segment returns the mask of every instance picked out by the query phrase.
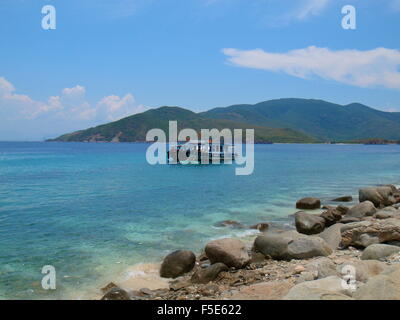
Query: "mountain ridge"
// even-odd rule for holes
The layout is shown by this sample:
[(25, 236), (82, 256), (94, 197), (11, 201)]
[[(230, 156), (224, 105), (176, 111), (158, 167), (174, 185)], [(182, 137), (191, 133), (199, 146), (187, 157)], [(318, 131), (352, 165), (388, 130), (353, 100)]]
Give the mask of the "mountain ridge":
[(196, 113), (190, 110), (175, 106), (164, 106), (102, 125), (69, 133), (47, 141), (77, 141), (100, 142), (144, 142), (148, 129), (159, 128), (168, 133), (168, 121), (178, 120), (178, 129), (192, 128), (198, 132), (202, 129), (246, 129), (255, 128), (255, 143), (276, 142), (310, 143), (315, 142), (343, 142), (375, 138), (391, 140), (400, 140), (400, 113), (385, 112), (357, 103), (342, 105), (322, 100), (310, 99), (287, 98), (263, 101), (255, 104), (240, 104), (216, 108), (203, 112)]

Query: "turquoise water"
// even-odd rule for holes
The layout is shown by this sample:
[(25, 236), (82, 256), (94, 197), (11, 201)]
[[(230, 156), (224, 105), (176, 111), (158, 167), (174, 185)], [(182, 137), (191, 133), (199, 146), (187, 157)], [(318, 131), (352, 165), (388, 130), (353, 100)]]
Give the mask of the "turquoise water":
[[(400, 156), (400, 146), (328, 145), (300, 145), (280, 144), (255, 146), (255, 172), (249, 176), (235, 176), (234, 165), (184, 166), (149, 166), (145, 159), (146, 144), (31, 143), (0, 142), (0, 297), (9, 299), (66, 298), (74, 291), (81, 291), (102, 285), (106, 279), (136, 263), (158, 261), (169, 251), (181, 248), (200, 250), (209, 239), (225, 236), (241, 236), (250, 231), (213, 227), (217, 221), (232, 219), (247, 224), (268, 221), (278, 226), (292, 223), (288, 215), (295, 213), (294, 202), (302, 196), (318, 196), (327, 204), (332, 197), (348, 194), (356, 195), (358, 187), (386, 183), (399, 184), (400, 178), (397, 170)], [(57, 290), (48, 292), (41, 288), (41, 267), (52, 264), (57, 270)]]

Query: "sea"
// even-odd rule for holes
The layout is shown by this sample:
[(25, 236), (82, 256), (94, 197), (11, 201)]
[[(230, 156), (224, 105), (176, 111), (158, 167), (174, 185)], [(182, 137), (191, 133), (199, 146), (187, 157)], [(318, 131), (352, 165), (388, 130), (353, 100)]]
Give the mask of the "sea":
[[(359, 187), (383, 184), (400, 184), (400, 145), (288, 144), (255, 145), (254, 172), (250, 175), (239, 176), (235, 174), (236, 165), (151, 165), (145, 160), (148, 144), (124, 143), (0, 142), (0, 299), (86, 299), (100, 294), (100, 288), (110, 281), (126, 280), (143, 285), (138, 277), (145, 277), (147, 272), (158, 273), (148, 266), (156, 266), (167, 253), (179, 249), (189, 249), (199, 254), (209, 240), (225, 237), (250, 237), (258, 232), (248, 228), (219, 227), (217, 223), (226, 220), (234, 220), (245, 226), (267, 221), (273, 228), (292, 228), (296, 200), (308, 196), (319, 197), (324, 204), (333, 204), (331, 199), (344, 195), (352, 195), (356, 204)], [(44, 266), (53, 266), (55, 271), (56, 288), (47, 290), (42, 286)]]

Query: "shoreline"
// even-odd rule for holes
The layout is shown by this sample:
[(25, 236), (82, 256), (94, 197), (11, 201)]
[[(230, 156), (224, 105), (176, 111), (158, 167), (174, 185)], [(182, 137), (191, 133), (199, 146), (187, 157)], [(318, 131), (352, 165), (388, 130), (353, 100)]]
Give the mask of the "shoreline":
[[(275, 286), (281, 288), (286, 295), (294, 286), (307, 281), (318, 281), (318, 279), (309, 279), (299, 282), (299, 278), (311, 275), (303, 275), (308, 265), (323, 259), (328, 259), (335, 265), (345, 262), (356, 264), (360, 263), (360, 258), (363, 252), (359, 247), (350, 245), (345, 248), (333, 248), (329, 255), (320, 255), (299, 259), (275, 259), (264, 255), (260, 257), (259, 252), (254, 252), (254, 243), (256, 239), (273, 234), (285, 234), (296, 231), (296, 227), (290, 231), (277, 228), (259, 231), (249, 236), (229, 239), (239, 239), (244, 245), (247, 252), (252, 253), (248, 264), (243, 268), (226, 270), (222, 279), (217, 278), (204, 284), (193, 283), (193, 274), (209, 267), (213, 264), (204, 256), (204, 252), (196, 252), (196, 266), (190, 271), (181, 275), (176, 278), (170, 279), (160, 277), (159, 272), (162, 262), (146, 263), (135, 264), (115, 278), (115, 282), (110, 283), (102, 288), (98, 288), (100, 294), (90, 298), (97, 299), (106, 297), (109, 292), (121, 290), (130, 294), (133, 299), (145, 300), (174, 299), (182, 300), (190, 299), (233, 299), (237, 298), (266, 299), (284, 298), (283, 293), (279, 297), (264, 295), (256, 290), (266, 287), (270, 289)], [(265, 275), (265, 269), (281, 269), (275, 276), (267, 280), (260, 275)], [(366, 215), (361, 221), (384, 221)], [(400, 191), (396, 186), (390, 187), (396, 189), (396, 204), (400, 202)], [(304, 211), (309, 215), (318, 216), (322, 213), (316, 214), (318, 209)], [(321, 209), (323, 213), (336, 209), (328, 205)], [(399, 256), (395, 258), (390, 257), (395, 263), (400, 262), (400, 243), (399, 246)], [(232, 276), (235, 281), (228, 283), (223, 280)], [(395, 207), (384, 206), (379, 210), (375, 208), (376, 212)], [(302, 237), (316, 237), (310, 235), (298, 234)], [(207, 291), (211, 287), (215, 288), (214, 292)], [(343, 202), (337, 202), (338, 206), (343, 206)], [(389, 262), (385, 262), (389, 267), (393, 261)], [(239, 278), (235, 278), (234, 274), (240, 274)], [(335, 222), (331, 227), (340, 224)], [(287, 219), (292, 219), (290, 214)], [(241, 279), (246, 279), (240, 284)], [(358, 205), (354, 204), (350, 209)], [(398, 220), (400, 221), (400, 209)], [(381, 264), (379, 268), (384, 268)], [(259, 293), (254, 294), (254, 290)], [(293, 212), (297, 211), (294, 207)]]

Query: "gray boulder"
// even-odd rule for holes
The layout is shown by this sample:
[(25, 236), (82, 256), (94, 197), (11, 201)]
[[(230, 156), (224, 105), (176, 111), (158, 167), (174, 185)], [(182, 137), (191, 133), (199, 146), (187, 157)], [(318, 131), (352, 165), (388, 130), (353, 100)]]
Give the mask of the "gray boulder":
[(376, 213), (376, 209), (374, 205), (371, 201), (364, 201), (350, 208), (346, 214), (346, 217), (358, 218), (362, 218), (367, 216), (371, 216)]
[(309, 263), (305, 266), (306, 271), (315, 274), (317, 279), (320, 279), (325, 278), (331, 276), (339, 276), (340, 274), (337, 269), (337, 267), (334, 262), (330, 259), (326, 257), (321, 257)]
[(318, 256), (327, 256), (331, 254), (332, 250), (326, 242), (322, 238), (316, 237), (308, 237), (306, 238), (302, 238), (295, 240), (288, 245), (287, 250), (288, 256), (294, 259), (306, 259)]
[(192, 276), (190, 280), (194, 283), (205, 284), (216, 279), (220, 272), (224, 271), (228, 271), (228, 267), (225, 264), (221, 263), (216, 263), (203, 269), (199, 268), (198, 268)]
[(341, 223), (337, 223), (327, 228), (322, 232), (317, 235), (318, 236), (322, 238), (331, 248), (333, 250), (334, 250), (338, 249), (341, 243), (342, 238), (341, 231), (342, 225)]
[(282, 233), (275, 233), (267, 234), (257, 237), (254, 243), (253, 250), (254, 250), (272, 258), (278, 260), (304, 259), (319, 256), (327, 256), (333, 252), (329, 246), (322, 238), (300, 234), (296, 232), (284, 232)]
[(338, 274), (342, 276), (346, 274), (349, 266), (354, 267), (355, 276), (355, 280), (358, 282), (365, 283), (371, 278), (375, 276), (380, 274), (386, 270), (387, 266), (385, 263), (379, 261), (373, 260), (357, 260), (353, 261), (349, 261), (341, 264), (337, 266), (337, 270)]
[(237, 239), (225, 238), (216, 240), (215, 240), (207, 244), (205, 248), (205, 252), (207, 256), (212, 264), (219, 262), (223, 263), (227, 266), (239, 269), (245, 266), (249, 263), (250, 259), (247, 249), (244, 243)]
[(349, 195), (350, 196), (344, 196), (336, 198), (331, 201), (335, 202), (349, 202), (353, 201), (353, 197)]
[(317, 234), (323, 231), (325, 226), (325, 219), (319, 216), (303, 212), (299, 212), (295, 213), (295, 223), (297, 231), (304, 234), (308, 235)]
[(361, 220), (360, 218), (348, 217), (343, 217), (340, 221), (341, 224), (346, 224), (356, 222), (360, 222)]
[(359, 201), (362, 202), (367, 201), (371, 201), (377, 208), (382, 207), (389, 206), (397, 202), (396, 201), (394, 194), (395, 188), (391, 186), (378, 186), (380, 187), (375, 187), (363, 188), (359, 190)]
[(292, 237), (281, 234), (268, 233), (257, 237), (254, 242), (253, 249), (254, 251), (262, 253), (265, 256), (270, 257), (277, 260), (282, 260), (291, 259), (288, 257), (287, 250), (288, 244), (293, 241)]
[(374, 217), (377, 219), (381, 219), (396, 218), (400, 218), (400, 210), (394, 207), (387, 207), (377, 211), (374, 215)]
[(361, 256), (362, 261), (363, 260), (383, 260), (387, 257), (395, 253), (396, 253), (400, 252), (400, 247), (386, 244), (375, 244), (368, 246), (363, 252)]
[(296, 208), (301, 209), (309, 209), (309, 210), (313, 209), (317, 209), (321, 207), (321, 202), (319, 199), (310, 197), (306, 197), (301, 199), (296, 202)]
[(380, 274), (369, 279), (367, 283), (361, 287), (354, 293), (353, 297), (358, 300), (400, 300), (400, 270), (397, 266), (387, 273), (383, 272)]
[(175, 278), (180, 276), (186, 273), (191, 271), (195, 266), (196, 258), (193, 252), (186, 250), (179, 250), (174, 252), (173, 252), (165, 257), (161, 266), (160, 272), (160, 276), (166, 278)]
[(292, 288), (284, 298), (284, 300), (352, 300), (348, 295), (349, 294), (348, 290), (344, 287), (342, 283), (342, 279), (336, 276), (330, 276), (325, 278), (317, 280), (312, 281), (308, 281), (298, 284)]

